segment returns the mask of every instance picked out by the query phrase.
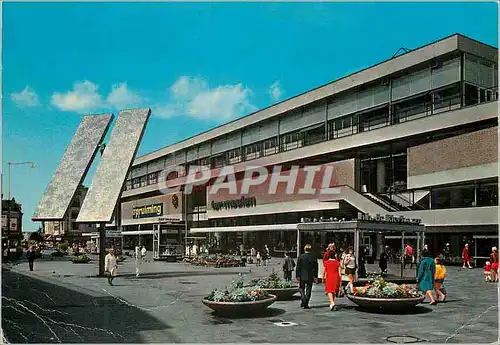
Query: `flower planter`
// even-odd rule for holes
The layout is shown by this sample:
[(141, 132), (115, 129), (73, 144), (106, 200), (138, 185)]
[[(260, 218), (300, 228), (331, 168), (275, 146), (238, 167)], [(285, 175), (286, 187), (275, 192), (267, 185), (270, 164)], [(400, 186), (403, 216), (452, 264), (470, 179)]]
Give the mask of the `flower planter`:
[(299, 292), (299, 288), (297, 287), (291, 287), (293, 288), (272, 289), (265, 289), (267, 288), (260, 289), (263, 291), (268, 293), (268, 294), (276, 296), (278, 301), (283, 301), (292, 300), (294, 295)]
[(273, 295), (269, 295), (269, 297), (265, 299), (261, 300), (245, 302), (217, 302), (206, 299), (202, 299), (202, 303), (213, 310), (219, 315), (234, 316), (251, 316), (260, 313), (264, 311), (273, 303), (277, 300), (277, 297)]
[(398, 311), (405, 310), (413, 308), (424, 300), (425, 296), (405, 298), (379, 298), (356, 296), (349, 293), (347, 296), (349, 300), (353, 302), (362, 308), (369, 309), (378, 309), (394, 311)]
[(90, 259), (84, 260), (79, 260), (73, 259), (72, 262), (76, 264), (86, 264), (90, 262), (91, 261)]

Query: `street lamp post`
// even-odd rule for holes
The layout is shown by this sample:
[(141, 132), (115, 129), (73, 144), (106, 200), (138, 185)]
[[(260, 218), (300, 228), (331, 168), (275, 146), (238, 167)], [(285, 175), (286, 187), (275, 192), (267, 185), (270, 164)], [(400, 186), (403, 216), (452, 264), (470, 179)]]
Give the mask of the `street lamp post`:
[(7, 248), (8, 254), (6, 255), (10, 256), (10, 240), (11, 226), (10, 222), (11, 206), (11, 168), (12, 166), (25, 165), (30, 165), (31, 169), (32, 168), (36, 167), (34, 163), (30, 161), (27, 161), (23, 162), (7, 162), (7, 166), (8, 168), (7, 172), (8, 176), (7, 175), (8, 181), (8, 190), (7, 211)]

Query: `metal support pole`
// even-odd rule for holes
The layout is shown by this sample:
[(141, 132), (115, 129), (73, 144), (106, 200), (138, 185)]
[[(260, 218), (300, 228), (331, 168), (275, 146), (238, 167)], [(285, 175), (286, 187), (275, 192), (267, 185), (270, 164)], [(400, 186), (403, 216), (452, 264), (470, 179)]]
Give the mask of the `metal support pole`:
[(355, 280), (358, 280), (359, 261), (359, 248), (360, 236), (359, 232), (360, 232), (359, 228), (356, 228), (354, 234), (354, 245), (355, 257), (356, 263), (358, 267), (358, 270), (355, 271)]
[(425, 245), (425, 232), (422, 232), (422, 249)]
[(120, 254), (124, 253), (123, 252), (123, 244), (122, 225), (121, 205), (120, 199), (117, 204), (116, 210), (115, 213), (115, 224), (117, 232), (120, 234), (120, 240), (121, 238), (120, 245)]
[(405, 252), (405, 233), (403, 230), (401, 237), (401, 262), (400, 273), (402, 279), (404, 276), (404, 270)]
[(106, 238), (105, 227), (105, 223), (101, 223), (99, 227), (99, 276), (104, 278), (105, 274), (105, 260), (106, 252), (105, 254), (106, 249), (105, 242)]
[(9, 161), (7, 164), (8, 168), (7, 172), (8, 186), (8, 200), (12, 199), (11, 198), (11, 164)]
[[(184, 248), (187, 248), (188, 246), (188, 235), (189, 231), (188, 218), (188, 195), (184, 189), (183, 195), (184, 197), (184, 217), (185, 229), (184, 242)], [(160, 226), (159, 235), (160, 237), (161, 235), (161, 228)], [(187, 252), (185, 256), (189, 256)], [(158, 239), (161, 240), (161, 237)]]
[(6, 245), (7, 251), (7, 258), (10, 259), (10, 242), (11, 226), (10, 222), (11, 210), (11, 176), (11, 165), (12, 164), (8, 163), (8, 169), (7, 173), (8, 181), (8, 191), (7, 208), (8, 206), (7, 213), (7, 247)]
[(297, 253), (297, 258), (299, 257), (300, 253), (300, 245), (301, 247), (300, 238), (300, 231), (301, 230), (297, 229), (297, 249), (296, 247)]
[(421, 247), (420, 238), (420, 234), (419, 232), (415, 233), (417, 234), (417, 249), (416, 247), (417, 253), (416, 262), (418, 265), (419, 260), (420, 262)]

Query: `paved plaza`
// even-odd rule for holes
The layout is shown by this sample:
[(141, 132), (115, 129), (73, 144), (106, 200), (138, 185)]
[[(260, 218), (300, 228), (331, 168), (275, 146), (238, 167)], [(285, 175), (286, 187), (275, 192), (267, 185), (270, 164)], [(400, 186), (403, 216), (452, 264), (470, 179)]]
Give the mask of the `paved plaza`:
[[(449, 297), (447, 302), (432, 307), (426, 302), (410, 314), (378, 314), (359, 310), (345, 298), (337, 299), (338, 311), (331, 313), (322, 285), (314, 285), (310, 311), (299, 308), (300, 301), (275, 302), (267, 314), (257, 318), (243, 318), (229, 319), (217, 317), (200, 302), (212, 289), (225, 286), (241, 274), (247, 279), (268, 275), (271, 268), (279, 270), (281, 266), (276, 258), (270, 267), (216, 268), (195, 267), (182, 263), (147, 262), (141, 266), (141, 275), (136, 278), (134, 260), (130, 258), (120, 265), (121, 276), (115, 280), (115, 286), (108, 286), (106, 279), (94, 277), (98, 270), (96, 261), (86, 264), (73, 264), (66, 259), (50, 258), (35, 261), (35, 272), (29, 272), (27, 262), (2, 267), (2, 326), (6, 339), (12, 343), (170, 343), (175, 342), (196, 343), (200, 342), (251, 343), (279, 342), (296, 343), (384, 343), (408, 341), (439, 343), (498, 343), (498, 299), (497, 284), (483, 282), (482, 269), (464, 270), (457, 267), (449, 267), (446, 285)], [(415, 274), (407, 269), (406, 275)], [(290, 323), (284, 327), (280, 322)], [(374, 266), (367, 271), (374, 271)]]

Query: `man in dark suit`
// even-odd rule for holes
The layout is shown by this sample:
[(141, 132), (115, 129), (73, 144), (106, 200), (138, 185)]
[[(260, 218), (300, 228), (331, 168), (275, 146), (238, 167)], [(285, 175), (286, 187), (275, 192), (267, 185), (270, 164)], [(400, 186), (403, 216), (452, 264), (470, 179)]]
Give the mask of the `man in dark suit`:
[(26, 254), (27, 259), (29, 264), (29, 270), (32, 271), (33, 271), (34, 261), (36, 257), (36, 253), (35, 250), (33, 246), (30, 246)]
[(297, 260), (296, 271), (296, 278), (300, 285), (301, 303), (301, 308), (309, 309), (309, 301), (311, 297), (311, 294), (313, 282), (317, 283), (318, 267), (317, 258), (311, 252), (312, 246), (308, 244), (304, 248), (305, 253), (300, 255)]

